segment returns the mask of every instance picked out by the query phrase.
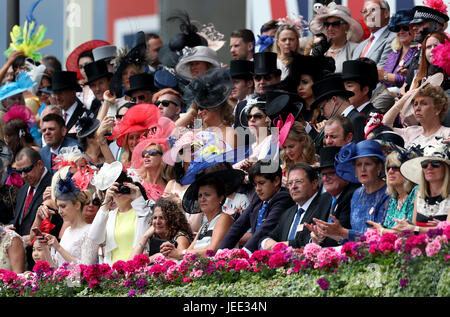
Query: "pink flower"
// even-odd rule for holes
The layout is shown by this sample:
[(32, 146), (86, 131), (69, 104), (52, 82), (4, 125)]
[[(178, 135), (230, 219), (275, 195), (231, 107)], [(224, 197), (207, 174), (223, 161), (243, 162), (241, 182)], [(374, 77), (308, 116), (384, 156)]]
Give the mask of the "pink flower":
[(268, 264), (270, 268), (275, 268), (283, 266), (286, 263), (284, 254), (280, 252), (278, 252), (273, 254), (272, 254), (269, 259), (269, 263)]
[(317, 260), (320, 268), (321, 267), (334, 267), (338, 262), (338, 255), (334, 248), (325, 248), (321, 250), (320, 250), (318, 254), (317, 255)]
[(283, 243), (277, 243), (273, 248), (273, 252), (275, 253), (277, 252), (281, 252), (288, 248), (288, 246)]
[(416, 257), (422, 255), (422, 251), (418, 248), (414, 248), (411, 250), (411, 254), (414, 259)]
[(246, 270), (250, 267), (250, 266), (249, 262), (245, 259), (234, 259), (229, 262), (230, 269), (231, 268), (237, 271)]
[[(381, 242), (379, 246), (380, 251), (384, 253), (388, 252), (393, 251), (395, 250), (394, 245), (393, 243), (387, 242)], [(394, 242), (395, 244), (395, 241)]]
[(227, 262), (224, 260), (218, 260), (216, 263), (216, 267), (217, 269), (221, 269), (227, 266)]
[(153, 260), (153, 262), (158, 264), (162, 264), (167, 261), (166, 257), (160, 254), (161, 255), (157, 255)]
[(309, 259), (314, 261), (320, 251), (322, 250), (322, 247), (314, 243), (309, 243), (304, 247), (303, 252), (304, 256)]
[(441, 247), (441, 243), (439, 238), (437, 238), (435, 239), (429, 243), (427, 245), (425, 249), (426, 254), (428, 257), (432, 257), (438, 253), (440, 251)]
[(368, 229), (365, 233), (366, 240), (365, 242), (369, 244), (373, 242), (378, 242), (380, 239), (379, 231), (376, 229)]

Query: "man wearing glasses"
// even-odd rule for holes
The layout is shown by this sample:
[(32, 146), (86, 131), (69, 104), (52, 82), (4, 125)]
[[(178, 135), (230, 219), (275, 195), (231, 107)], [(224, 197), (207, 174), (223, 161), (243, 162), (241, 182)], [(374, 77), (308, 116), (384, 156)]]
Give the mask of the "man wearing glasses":
[(372, 59), (379, 67), (383, 67), (388, 55), (392, 52), (391, 43), (396, 38), (396, 33), (389, 31), (388, 26), (390, 18), (390, 7), (386, 0), (365, 0), (361, 14), (363, 15), (364, 21), (371, 34), (369, 38), (362, 42), (355, 48), (352, 59), (356, 59), (360, 57), (366, 57)]
[(130, 89), (125, 92), (127, 96), (131, 97), (131, 101), (136, 104), (143, 104), (141, 103), (151, 104), (152, 100), (153, 94), (158, 90), (154, 84), (154, 75), (147, 73), (140, 73), (130, 77), (129, 82), (130, 80)]
[(28, 269), (31, 270), (32, 258), (31, 256), (32, 250), (30, 246), (30, 230), (35, 219), (37, 210), (43, 201), (43, 194), (46, 188), (51, 185), (52, 174), (48, 172), (43, 163), (39, 152), (31, 148), (23, 148), (17, 155), (15, 160), (16, 172), (21, 175), (25, 183), (19, 190), (17, 197), (17, 201), (15, 209), (13, 221), (10, 223), (9, 228), (15, 230), (18, 234), (22, 236), (27, 247), (27, 253)]
[(170, 119), (175, 122), (180, 118), (180, 114), (182, 110), (182, 97), (180, 93), (175, 90), (171, 88), (166, 88), (161, 90), (153, 95), (153, 102), (161, 111), (161, 115)]

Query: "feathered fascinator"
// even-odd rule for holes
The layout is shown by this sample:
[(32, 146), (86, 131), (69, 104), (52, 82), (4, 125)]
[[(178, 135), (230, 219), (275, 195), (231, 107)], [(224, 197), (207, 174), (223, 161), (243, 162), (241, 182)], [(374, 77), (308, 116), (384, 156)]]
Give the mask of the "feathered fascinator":
[(390, 142), (390, 144), (394, 151), (398, 153), (397, 157), (401, 164), (402, 164), (407, 161), (416, 157), (421, 156), (423, 155), (423, 151), (420, 147), (414, 146), (416, 147), (411, 147), (407, 149), (402, 148), (398, 146), (392, 142)]
[(23, 27), (17, 26), (19, 25), (14, 26), (10, 34), (11, 38), (11, 42), (9, 47), (4, 53), (8, 58), (12, 51), (23, 51), (24, 55), (29, 57), (36, 61), (40, 61), (42, 58), (42, 54), (36, 51), (51, 44), (52, 40), (48, 39), (44, 40), (44, 37), (47, 29), (43, 25), (39, 26), (36, 31), (36, 20), (33, 15), (34, 10), (41, 1), (42, 0), (36, 0), (30, 8), (26, 17), (26, 20)]
[(73, 146), (71, 147), (63, 147), (59, 152), (58, 156), (56, 156), (55, 160), (55, 164), (53, 168), (53, 169), (58, 170), (64, 167), (69, 166), (75, 168), (77, 168), (77, 164), (76, 164), (78, 160), (83, 159), (89, 160), (89, 157), (83, 152), (82, 152), (78, 146)]
[(364, 127), (365, 138), (367, 138), (367, 136), (371, 131), (380, 126), (383, 126), (383, 122), (382, 124), (383, 119), (383, 115), (379, 113), (373, 112), (372, 111), (369, 115), (370, 117), (367, 121), (365, 128)]
[(64, 179), (60, 178), (57, 183), (55, 195), (56, 199), (65, 201), (70, 200), (77, 197), (80, 192), (80, 190), (75, 184), (74, 180), (69, 176), (65, 178)]
[(28, 90), (38, 84), (31, 79), (30, 75), (25, 72), (19, 72), (19, 73), (14, 82), (10, 82), (0, 87), (0, 100), (3, 100), (7, 98), (18, 94)]
[(85, 191), (87, 190), (94, 176), (96, 171), (99, 170), (94, 166), (89, 165), (91, 164), (87, 164), (77, 169), (72, 178), (74, 181), (76, 186), (82, 190)]
[(424, 0), (423, 3), (424, 5), (436, 10), (447, 15), (447, 5), (444, 4), (443, 0)]
[(291, 14), (290, 16), (286, 16), (285, 18), (281, 18), (277, 20), (277, 21), (278, 26), (287, 25), (296, 28), (300, 35), (304, 35), (304, 32), (308, 31), (308, 22), (304, 19), (302, 15)]
[(91, 134), (100, 126), (100, 122), (99, 120), (95, 118), (95, 114), (93, 113), (89, 113), (91, 114), (84, 113), (78, 120), (75, 126), (76, 132), (78, 137), (83, 138), (90, 135)]
[(433, 57), (432, 58), (432, 63), (437, 66), (441, 68), (447, 76), (450, 76), (450, 41), (446, 39), (445, 42), (438, 45), (432, 50)]
[(2, 120), (6, 123), (13, 119), (20, 119), (26, 122), (27, 122), (28, 125), (30, 129), (34, 126), (36, 125), (36, 121), (35, 116), (31, 110), (27, 107), (23, 105), (14, 105), (9, 109), (3, 117)]
[(221, 48), (222, 48), (225, 43), (224, 38), (224, 34), (223, 34), (216, 30), (214, 25), (213, 23), (209, 23), (207, 24), (202, 26), (202, 28), (199, 33), (199, 34), (207, 40), (208, 46), (209, 47), (214, 50), (217, 51)]
[(281, 149), (283, 145), (289, 134), (290, 130), (293, 125), (295, 121), (295, 117), (290, 112), (284, 123), (283, 123), (281, 115), (280, 114), (279, 118), (274, 120), (274, 126), (277, 127), (277, 135), (274, 137), (278, 137), (279, 148), (280, 147)]

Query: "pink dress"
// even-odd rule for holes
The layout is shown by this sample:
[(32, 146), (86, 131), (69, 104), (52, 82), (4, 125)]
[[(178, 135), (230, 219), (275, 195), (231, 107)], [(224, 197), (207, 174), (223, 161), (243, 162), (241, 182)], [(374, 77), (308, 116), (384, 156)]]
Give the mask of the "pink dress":
[(410, 126), (406, 128), (394, 128), (393, 130), (404, 138), (405, 142), (405, 148), (409, 148), (418, 145), (422, 148), (430, 144), (437, 145), (437, 141), (435, 137), (437, 136), (446, 138), (450, 137), (450, 128), (448, 127), (440, 126), (442, 127), (431, 136), (423, 136), (423, 127), (415, 125), (416, 126)]

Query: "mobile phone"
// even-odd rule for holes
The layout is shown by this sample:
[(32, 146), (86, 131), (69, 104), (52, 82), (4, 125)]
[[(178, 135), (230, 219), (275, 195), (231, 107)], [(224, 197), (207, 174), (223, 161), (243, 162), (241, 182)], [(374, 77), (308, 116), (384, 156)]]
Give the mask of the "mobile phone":
[(35, 234), (37, 236), (43, 236), (42, 232), (37, 228), (32, 228), (32, 230)]

